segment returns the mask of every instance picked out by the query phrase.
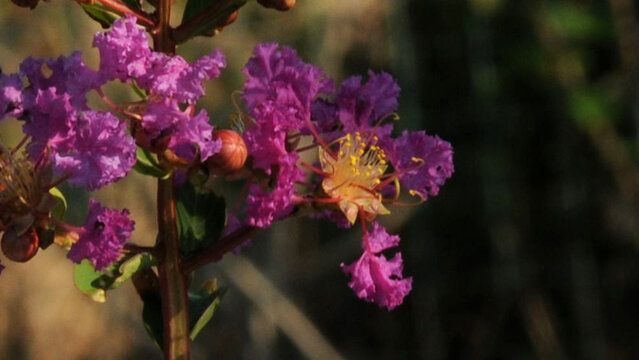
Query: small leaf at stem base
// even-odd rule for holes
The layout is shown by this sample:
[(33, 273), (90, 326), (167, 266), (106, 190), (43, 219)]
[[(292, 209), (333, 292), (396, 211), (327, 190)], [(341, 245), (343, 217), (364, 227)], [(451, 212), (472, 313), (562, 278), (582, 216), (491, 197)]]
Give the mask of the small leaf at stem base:
[(79, 264), (75, 266), (74, 275), (74, 281), (77, 288), (95, 301), (101, 303), (106, 301), (106, 291), (117, 288), (136, 273), (157, 264), (157, 259), (148, 253), (142, 253), (138, 254), (127, 254), (101, 272), (95, 270), (91, 262), (86, 259)]

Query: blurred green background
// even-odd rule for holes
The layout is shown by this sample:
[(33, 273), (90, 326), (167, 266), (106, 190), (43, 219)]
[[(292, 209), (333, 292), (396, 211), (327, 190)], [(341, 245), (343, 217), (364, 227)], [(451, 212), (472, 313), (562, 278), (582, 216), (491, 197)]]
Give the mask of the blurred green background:
[[(353, 262), (359, 255), (360, 233), (339, 231), (329, 223), (304, 219), (285, 221), (262, 233), (238, 256), (227, 256), (221, 263), (208, 266), (195, 281), (214, 278), (230, 288), (216, 316), (194, 344), (194, 359), (639, 359), (639, 317), (634, 311), (639, 299), (639, 3), (631, 0), (302, 0), (287, 14), (264, 9), (252, 1), (242, 9), (237, 22), (214, 38), (199, 38), (179, 50), (189, 61), (218, 47), (227, 55), (229, 66), (220, 79), (210, 82), (208, 96), (201, 103), (217, 123), (224, 124), (232, 112), (229, 93), (242, 87), (241, 69), (257, 42), (275, 41), (295, 47), (306, 61), (319, 65), (338, 80), (370, 70), (392, 72), (402, 88), (397, 128), (424, 129), (453, 143), (456, 173), (435, 197), (419, 208), (394, 208), (393, 216), (380, 219), (391, 231), (401, 235), (406, 274), (413, 277), (413, 290), (402, 305), (391, 313), (356, 298), (338, 264)], [(58, 249), (49, 249), (26, 264), (9, 263), (0, 280), (0, 359), (160, 359), (161, 353), (149, 342), (139, 318), (141, 304), (130, 284), (110, 293), (106, 305), (95, 304), (72, 287), (72, 265)], [(25, 56), (52, 57), (82, 49), (89, 64), (97, 67), (97, 52), (90, 47), (92, 34), (100, 29), (71, 1), (57, 0), (41, 4), (33, 11), (18, 8), (5, 0), (0, 5), (0, 64), (5, 72), (14, 72)], [(94, 194), (107, 205), (130, 208), (137, 223), (135, 242), (151, 243), (155, 237), (154, 182), (136, 175)], [(81, 224), (89, 194), (65, 187), (75, 206), (68, 219)], [(19, 127), (6, 120), (0, 127), (0, 140), (10, 145), (18, 142)], [(219, 189), (233, 197), (238, 187), (221, 184)], [(183, 3), (176, 0), (176, 18)]]

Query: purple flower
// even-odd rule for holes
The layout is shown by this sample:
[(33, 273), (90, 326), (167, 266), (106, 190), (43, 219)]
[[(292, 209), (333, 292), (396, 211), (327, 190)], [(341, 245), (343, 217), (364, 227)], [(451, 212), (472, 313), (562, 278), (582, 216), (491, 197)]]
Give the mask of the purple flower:
[[(20, 66), (20, 72), (28, 79), (31, 86), (31, 88), (26, 91), (34, 93), (39, 89), (45, 89), (54, 88), (57, 95), (68, 94), (71, 104), (78, 109), (86, 109), (86, 93), (91, 90), (100, 87), (102, 83), (97, 72), (87, 67), (82, 58), (82, 52), (76, 51), (67, 57), (61, 56), (56, 59), (34, 59), (30, 57), (24, 60)], [(49, 76), (44, 75), (42, 67), (46, 64), (51, 73)]]
[(126, 130), (126, 125), (113, 115), (106, 112), (87, 111), (79, 115), (74, 126), (75, 132), (56, 147), (53, 157), (53, 163), (55, 171), (61, 174), (70, 174), (69, 183), (82, 186), (91, 191), (114, 182), (125, 176), (136, 162), (136, 143)]
[(279, 112), (288, 115), (278, 119), (274, 129), (285, 131), (300, 129), (306, 125), (306, 121), (310, 119), (311, 102), (321, 93), (332, 93), (333, 85), (332, 80), (328, 79), (319, 68), (303, 62), (292, 48), (285, 47), (279, 48), (278, 44), (266, 43), (255, 47), (253, 55), (242, 71), (247, 77), (243, 90), (243, 97), (251, 113), (259, 124), (260, 120), (255, 112), (268, 103), (272, 107), (280, 108)]
[(136, 19), (130, 15), (115, 21), (111, 29), (104, 33), (98, 33), (94, 38), (94, 46), (100, 50), (100, 74), (105, 80), (118, 79), (127, 83), (134, 79), (141, 88), (148, 90), (152, 93), (175, 99), (181, 102), (192, 104), (204, 94), (203, 82), (219, 76), (221, 68), (226, 67), (226, 60), (222, 53), (216, 50), (208, 56), (204, 56), (191, 65), (183, 57), (176, 55), (172, 56), (151, 50), (145, 32), (136, 25)]
[(32, 141), (29, 147), (29, 153), (34, 160), (40, 159), (45, 153), (45, 149), (49, 149), (54, 151), (64, 142), (75, 133), (75, 125), (77, 117), (77, 112), (70, 102), (70, 95), (65, 93), (58, 95), (55, 88), (49, 88), (45, 89), (38, 89), (26, 94), (24, 101), (24, 109), (28, 116), (23, 126), (23, 132), (31, 137)]
[(151, 90), (155, 93), (168, 97), (172, 96), (178, 92), (178, 81), (182, 73), (188, 70), (190, 66), (187, 61), (180, 56), (170, 56), (166, 54), (157, 52), (151, 52), (148, 57), (149, 66), (144, 74), (137, 76), (138, 84), (142, 88)]
[(176, 97), (181, 101), (186, 102), (191, 104), (204, 95), (204, 89), (203, 82), (220, 76), (221, 68), (226, 68), (226, 60), (223, 54), (218, 49), (212, 53), (199, 59), (192, 64), (187, 70), (183, 72), (178, 80)]
[(206, 111), (201, 110), (196, 116), (184, 119), (178, 122), (175, 127), (169, 142), (168, 147), (175, 152), (178, 156), (189, 161), (193, 160), (199, 150), (200, 160), (203, 161), (220, 151), (222, 144), (222, 140), (213, 140), (213, 126), (209, 124), (209, 119)]
[(22, 112), (22, 82), (17, 74), (7, 75), (2, 74), (0, 69), (0, 121), (6, 117), (19, 117)]
[(372, 131), (381, 138), (389, 136), (392, 129), (392, 125), (377, 126), (377, 122), (383, 117), (396, 111), (398, 106), (398, 100), (400, 89), (391, 76), (385, 73), (376, 74), (369, 70), (369, 80), (363, 85), (361, 84), (362, 78), (358, 76), (352, 77), (344, 81), (341, 85), (335, 100), (338, 108), (337, 115), (341, 122), (345, 133), (351, 133), (356, 131), (363, 132)]
[(211, 54), (201, 58), (191, 65), (179, 55), (170, 56), (163, 53), (153, 52), (148, 57), (149, 66), (145, 73), (137, 77), (138, 85), (145, 89), (151, 90), (153, 93), (176, 99), (181, 102), (192, 104), (204, 94), (203, 82), (219, 76), (221, 72), (220, 69), (226, 67), (226, 61), (222, 53), (216, 50)]
[(400, 253), (396, 253), (392, 259), (388, 260), (381, 252), (387, 249), (397, 246), (399, 242), (399, 236), (389, 235), (382, 226), (373, 221), (370, 233), (364, 235), (363, 242), (364, 253), (355, 263), (348, 265), (341, 264), (343, 271), (352, 276), (349, 285), (357, 295), (360, 298), (391, 310), (402, 303), (405, 296), (412, 290), (412, 277), (402, 278), (402, 258)]
[(276, 180), (273, 189), (267, 189), (258, 184), (252, 184), (246, 201), (247, 215), (246, 223), (249, 225), (263, 228), (271, 225), (273, 221), (280, 219), (290, 214), (293, 208), (293, 198), (296, 194), (295, 183), (304, 179), (304, 173), (296, 167), (296, 162), (298, 158), (296, 153), (282, 155), (274, 175)]
[(401, 185), (414, 195), (418, 195), (425, 200), (430, 196), (436, 196), (440, 188), (454, 171), (453, 160), (453, 150), (451, 144), (435, 136), (428, 136), (424, 131), (414, 132), (404, 131), (401, 137), (394, 140), (389, 156), (397, 171), (402, 174), (399, 178)]
[(195, 116), (189, 115), (193, 107), (188, 107), (186, 111), (182, 111), (177, 100), (166, 98), (158, 102), (150, 102), (142, 119), (142, 126), (150, 143), (155, 146), (164, 143), (179, 156), (188, 161), (192, 161), (198, 152), (202, 161), (221, 150), (221, 141), (213, 139), (213, 126), (209, 124), (208, 114), (202, 110)]
[(103, 270), (120, 257), (120, 251), (123, 247), (125, 243), (130, 237), (135, 224), (129, 217), (129, 211), (125, 209), (121, 211), (111, 209), (103, 207), (96, 201), (91, 199), (89, 205), (89, 213), (82, 229), (78, 242), (74, 244), (67, 255), (69, 259), (76, 263), (80, 263), (83, 259), (87, 259), (91, 261), (96, 270)]
[(151, 53), (146, 32), (137, 26), (135, 17), (128, 15), (127, 16), (116, 20), (109, 31), (102, 33), (97, 33), (94, 37), (93, 46), (99, 49), (100, 57), (100, 68), (99, 72), (102, 79), (107, 80), (118, 79), (122, 81), (127, 81), (131, 78), (139, 77), (144, 75), (150, 67), (149, 56)]
[(248, 128), (243, 135), (249, 155), (253, 158), (253, 167), (265, 170), (269, 175), (271, 172), (271, 167), (279, 162), (280, 159), (286, 159), (281, 156), (287, 154), (286, 143), (287, 131), (281, 131), (280, 125), (288, 115), (281, 112), (282, 109), (266, 104), (253, 112), (256, 116), (257, 124), (253, 127)]
[(181, 102), (192, 104), (204, 94), (203, 82), (219, 76), (222, 68), (226, 66), (225, 58), (221, 52), (216, 51), (211, 54), (201, 58), (191, 65), (179, 55), (170, 56), (163, 53), (155, 52), (151, 52), (148, 57), (148, 66), (145, 72), (136, 78), (140, 87), (146, 89), (150, 90), (154, 93), (167, 97), (173, 98)]

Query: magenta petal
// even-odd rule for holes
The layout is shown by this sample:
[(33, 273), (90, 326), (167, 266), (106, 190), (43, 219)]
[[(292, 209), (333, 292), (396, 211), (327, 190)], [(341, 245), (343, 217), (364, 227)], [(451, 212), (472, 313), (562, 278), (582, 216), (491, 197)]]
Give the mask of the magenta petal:
[(62, 175), (71, 174), (69, 181), (71, 184), (83, 186), (92, 191), (123, 178), (130, 170), (136, 162), (136, 147), (134, 139), (127, 133), (126, 125), (110, 113), (90, 111), (86, 111), (81, 114), (75, 125), (75, 133), (59, 144), (55, 151), (53, 159), (54, 169)]
[(401, 254), (397, 253), (391, 260), (387, 260), (383, 255), (375, 255), (366, 251), (355, 263), (348, 265), (341, 265), (344, 272), (349, 274), (353, 277), (349, 284), (358, 297), (367, 301), (376, 303), (379, 307), (386, 307), (389, 311), (402, 303), (405, 296), (411, 291), (412, 285), (412, 278), (402, 278), (402, 261)]
[(129, 217), (129, 211), (125, 209), (120, 211), (103, 207), (96, 201), (91, 199), (89, 205), (89, 213), (85, 222), (82, 228), (85, 231), (80, 234), (78, 242), (73, 245), (67, 256), (71, 260), (76, 263), (80, 263), (84, 259), (89, 259), (97, 270), (102, 270), (118, 259), (121, 256), (120, 251), (133, 232), (135, 224)]

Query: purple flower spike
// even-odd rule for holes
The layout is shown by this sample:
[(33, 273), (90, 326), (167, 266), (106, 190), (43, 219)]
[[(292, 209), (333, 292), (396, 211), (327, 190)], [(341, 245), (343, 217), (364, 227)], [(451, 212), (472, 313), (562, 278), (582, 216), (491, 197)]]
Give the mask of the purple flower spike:
[(357, 295), (360, 298), (391, 310), (402, 303), (405, 296), (412, 290), (412, 277), (402, 278), (402, 258), (399, 252), (389, 261), (381, 252), (399, 244), (399, 237), (395, 235), (389, 235), (382, 226), (374, 222), (370, 233), (366, 235), (363, 240), (364, 254), (354, 263), (349, 265), (341, 264), (342, 270), (352, 276), (349, 285)]
[(425, 200), (430, 196), (436, 196), (440, 188), (454, 171), (453, 158), (453, 150), (451, 144), (435, 136), (428, 136), (424, 131), (414, 132), (404, 131), (401, 137), (394, 140), (389, 156), (397, 171), (404, 174), (399, 178), (402, 186), (414, 195), (418, 195)]
[(96, 201), (91, 199), (89, 205), (89, 213), (85, 222), (82, 228), (84, 232), (81, 233), (78, 242), (73, 245), (67, 256), (71, 260), (76, 263), (80, 263), (84, 259), (90, 260), (94, 266), (96, 270), (103, 270), (120, 257), (120, 251), (133, 232), (135, 223), (129, 217), (129, 211), (125, 209), (121, 211), (111, 209), (103, 207)]
[(9, 75), (3, 75), (0, 69), (0, 121), (6, 117), (19, 117), (22, 112), (22, 82), (17, 74)]
[(110, 113), (102, 112), (86, 111), (79, 116), (75, 128), (76, 132), (57, 148), (54, 154), (54, 169), (61, 174), (72, 174), (69, 180), (71, 184), (83, 186), (92, 191), (118, 180), (126, 175), (136, 162), (136, 147), (134, 139), (127, 133), (125, 124)]
[(118, 79), (122, 81), (126, 81), (131, 77), (138, 77), (144, 75), (147, 71), (150, 65), (148, 58), (151, 52), (146, 32), (137, 26), (135, 17), (128, 15), (126, 17), (116, 20), (109, 31), (102, 33), (97, 33), (94, 38), (93, 46), (99, 49), (100, 57), (100, 75), (105, 80)]

